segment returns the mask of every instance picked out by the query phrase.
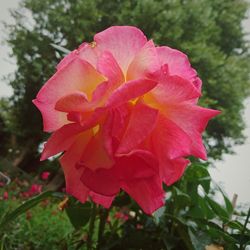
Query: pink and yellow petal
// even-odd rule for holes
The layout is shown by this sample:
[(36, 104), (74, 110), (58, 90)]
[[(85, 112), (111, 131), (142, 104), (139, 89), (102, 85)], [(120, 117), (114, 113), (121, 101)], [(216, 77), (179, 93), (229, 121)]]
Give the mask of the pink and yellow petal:
[(136, 54), (144, 45), (148, 41), (144, 35), (140, 30), (135, 27), (129, 26), (113, 26), (99, 33), (94, 36), (95, 45), (95, 49), (101, 52), (107, 51), (111, 52), (115, 59), (118, 63), (122, 70), (125, 76), (129, 66)]
[(152, 106), (160, 109), (164, 109), (170, 104), (178, 104), (182, 102), (194, 99), (199, 97), (200, 93), (192, 83), (185, 79), (181, 77), (177, 76), (165, 76), (161, 77), (160, 82), (157, 86), (148, 93), (144, 95), (144, 99), (145, 103), (149, 103)]
[(55, 73), (45, 84), (38, 93), (37, 98), (40, 102), (47, 103), (54, 103), (60, 98), (66, 95), (76, 91), (80, 91), (85, 93), (89, 98), (96, 86), (106, 79), (101, 75), (88, 63), (78, 58), (76, 58), (73, 60), (64, 67)]
[(48, 158), (66, 150), (73, 144), (79, 134), (83, 132), (84, 128), (78, 124), (74, 123), (70, 124), (65, 125), (56, 131), (54, 132), (45, 145), (42, 153), (41, 160), (44, 160)]
[(152, 80), (146, 79), (140, 79), (136, 80), (133, 80), (126, 83), (120, 86), (120, 87), (113, 91), (112, 95), (108, 98), (106, 105), (106, 107), (114, 108), (129, 101), (131, 101), (136, 98), (140, 97), (152, 89), (157, 85), (157, 82)]
[(77, 91), (75, 92), (74, 92), (62, 97), (56, 102), (55, 107), (56, 110), (69, 113), (70, 112), (82, 112), (88, 110), (90, 106), (86, 96), (83, 92)]
[(51, 132), (56, 130), (69, 123), (71, 122), (67, 119), (67, 114), (59, 111), (55, 110), (55, 104), (53, 103), (45, 103), (41, 102), (37, 99), (34, 99), (33, 102), (35, 105), (40, 111), (42, 115), (43, 121), (43, 130), (47, 132)]
[(120, 67), (112, 54), (108, 51), (104, 51), (98, 59), (97, 66), (97, 70), (103, 75), (107, 77), (110, 83), (111, 87), (115, 85), (119, 85), (125, 81), (123, 73)]
[(147, 42), (135, 56), (135, 57), (131, 63), (128, 68), (126, 79), (127, 81), (136, 79), (141, 78), (150, 77), (150, 75), (159, 70), (161, 66), (159, 60), (156, 48), (152, 40), (151, 40)]

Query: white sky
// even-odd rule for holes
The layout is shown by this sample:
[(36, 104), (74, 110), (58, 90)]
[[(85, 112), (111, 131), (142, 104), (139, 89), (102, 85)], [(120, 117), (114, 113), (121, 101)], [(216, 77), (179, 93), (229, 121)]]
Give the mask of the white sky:
[[(219, 182), (223, 186), (229, 197), (232, 197), (235, 192), (239, 195), (237, 204), (242, 203), (250, 202), (250, 135), (250, 98), (246, 102), (246, 108), (244, 116), (247, 126), (245, 134), (248, 138), (245, 144), (240, 146), (236, 146), (235, 149), (236, 155), (225, 155), (224, 160), (220, 162), (216, 162), (216, 169), (210, 169), (210, 172), (215, 181)], [(15, 62), (8, 57), (9, 50), (7, 47), (1, 44), (0, 47), (0, 78), (10, 73), (14, 72), (15, 68)], [(0, 0), (0, 21), (4, 21), (9, 23), (12, 22), (9, 12), (9, 8), (16, 8), (19, 0)], [(12, 92), (11, 88), (5, 84), (1, 79), (0, 81), (0, 97), (5, 96), (10, 96)], [(246, 32), (250, 33), (250, 13), (248, 20), (243, 23)], [(1, 25), (0, 40), (4, 39), (4, 33)]]

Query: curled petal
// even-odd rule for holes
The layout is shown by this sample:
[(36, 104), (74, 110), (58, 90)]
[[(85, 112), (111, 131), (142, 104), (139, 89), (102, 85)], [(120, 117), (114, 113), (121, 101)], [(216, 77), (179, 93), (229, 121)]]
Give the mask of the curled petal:
[(84, 131), (84, 128), (78, 124), (74, 123), (70, 124), (65, 125), (61, 128), (55, 132), (53, 134), (49, 139), (45, 145), (42, 153), (41, 160), (44, 160), (50, 157), (66, 150), (73, 144), (79, 134), (80, 133)]
[(77, 57), (60, 70), (55, 73), (47, 82), (38, 93), (37, 98), (40, 102), (49, 103), (54, 103), (60, 98), (66, 95), (75, 91), (80, 91), (85, 93), (89, 97), (94, 89), (95, 89), (97, 85), (106, 79), (101, 75), (88, 63), (78, 58)]
[(107, 101), (106, 107), (113, 107), (113, 108), (125, 103), (131, 100), (141, 96), (149, 91), (154, 88), (157, 84), (157, 82), (152, 80), (146, 79), (139, 79), (137, 80), (133, 80), (126, 83), (122, 85), (114, 91), (110, 97)]
[(78, 91), (73, 93), (62, 97), (56, 102), (55, 107), (56, 110), (64, 112), (82, 112), (88, 108), (89, 104), (86, 95), (82, 92)]
[(57, 66), (57, 70), (59, 70), (66, 66), (72, 61), (76, 58), (80, 58), (89, 63), (94, 67), (96, 67), (98, 56), (97, 51), (93, 50), (93, 48), (87, 43), (85, 42), (79, 46), (79, 48), (71, 52), (64, 57)]
[(129, 66), (126, 79), (127, 81), (135, 79), (142, 78), (149, 76), (153, 73), (159, 70), (161, 65), (160, 64), (156, 48), (152, 40), (151, 40), (146, 43), (136, 55), (135, 57)]
[[(40, 110), (42, 114), (44, 121), (44, 131), (53, 131), (58, 129), (63, 125), (60, 118), (58, 122), (49, 122), (49, 119), (55, 120), (59, 117), (58, 111), (54, 109), (56, 103), (60, 98), (65, 96), (76, 91), (84, 92), (89, 98), (91, 96), (92, 92), (100, 82), (104, 81), (104, 79), (91, 65), (84, 61), (78, 58), (76, 58), (63, 67), (52, 76), (42, 88), (39, 92), (36, 98), (33, 102)], [(53, 116), (57, 118), (53, 119)], [(63, 116), (66, 117), (66, 115)]]
[(172, 160), (165, 158), (165, 160), (160, 162), (160, 171), (162, 180), (169, 186), (178, 181), (183, 174), (187, 166), (190, 162), (189, 160), (182, 158), (180, 158)]
[(109, 208), (111, 205), (115, 197), (116, 196), (107, 196), (101, 195), (92, 191), (91, 192), (90, 190), (89, 195), (96, 204), (100, 204), (101, 205), (105, 208)]
[(96, 45), (95, 49), (101, 52), (107, 51), (111, 52), (115, 59), (118, 63), (122, 70), (125, 76), (129, 65), (133, 59), (135, 55), (143, 46), (147, 41), (146, 37), (144, 35), (140, 30), (135, 27), (127, 26), (113, 26), (95, 35), (94, 38)]
[(118, 85), (124, 82), (124, 76), (122, 71), (120, 67), (113, 56), (109, 51), (104, 51), (98, 60), (97, 65), (97, 70), (102, 74), (107, 77), (112, 85)]
[(174, 104), (179, 103), (190, 100), (196, 98), (200, 97), (200, 93), (194, 86), (194, 85), (187, 80), (178, 76), (167, 76), (169, 77), (164, 77), (158, 85), (149, 93), (144, 96), (144, 98), (145, 102), (151, 104), (154, 108), (154, 106), (160, 109), (165, 109), (168, 105), (173, 103)]
[(44, 131), (49, 132), (51, 132), (60, 128), (64, 125), (69, 123), (68, 119), (67, 118), (67, 114), (62, 112), (56, 111), (55, 108), (55, 104), (53, 103), (43, 103), (36, 99), (35, 99), (32, 101), (35, 105), (40, 111), (42, 115), (43, 121), (43, 127)]
[(201, 85), (201, 79), (197, 80), (197, 73), (191, 66), (187, 56), (183, 53), (179, 51), (166, 46), (161, 46), (163, 47), (158, 47), (157, 50), (159, 58), (161, 65), (166, 64), (168, 65), (169, 74), (172, 75), (176, 75), (188, 80), (195, 84), (198, 88), (199, 92), (200, 91)]

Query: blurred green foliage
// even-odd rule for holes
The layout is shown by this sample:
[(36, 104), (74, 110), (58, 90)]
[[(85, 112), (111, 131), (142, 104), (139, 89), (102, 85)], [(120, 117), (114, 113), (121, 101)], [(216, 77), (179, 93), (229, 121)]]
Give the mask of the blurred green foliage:
[[(13, 95), (9, 100), (7, 114), (0, 114), (2, 122), (1, 130), (10, 133), (9, 142), (5, 143), (5, 147), (18, 149), (20, 161), (16, 164), (23, 168), (29, 168), (39, 164), (37, 150), (39, 144), (45, 139), (42, 130), (42, 123), (40, 114), (31, 102), (35, 97), (38, 91), (53, 73), (61, 57), (60, 53), (52, 47), (51, 42), (72, 50), (85, 41), (91, 42), (95, 33), (113, 25), (134, 25), (142, 29), (149, 38), (153, 38), (157, 45), (167, 45), (181, 50), (187, 54), (203, 80), (203, 97), (201, 101), (202, 105), (222, 110), (222, 114), (210, 122), (205, 137), (210, 156), (216, 159), (221, 157), (223, 153), (232, 151), (232, 145), (244, 142), (242, 131), (245, 125), (242, 119), (243, 102), (249, 94), (250, 85), (249, 74), (250, 69), (248, 44), (245, 39), (241, 21), (245, 18), (247, 7), (246, 0), (167, 0), (116, 0), (112, 1), (96, 0), (22, 0), (20, 9), (11, 11), (16, 23), (12, 25), (5, 25), (8, 36), (7, 43), (12, 49), (12, 56), (17, 60), (17, 69), (14, 76), (8, 80), (14, 91)], [(6, 150), (1, 149), (9, 158), (17, 156), (12, 153), (6, 154)]]
[[(57, 206), (52, 204), (45, 205), (45, 203), (41, 203), (35, 208), (31, 210), (28, 210), (24, 213), (13, 223), (9, 225), (5, 228), (5, 232), (1, 234), (0, 241), (0, 249), (6, 250), (19, 249), (26, 250), (30, 250), (34, 249), (39, 250), (49, 249), (54, 250), (62, 249), (69, 244), (70, 240), (68, 237), (73, 230), (73, 228), (70, 223), (65, 213), (58, 211)], [(15, 208), (19, 205), (18, 201), (9, 200), (0, 202), (0, 212), (1, 216), (5, 211)]]

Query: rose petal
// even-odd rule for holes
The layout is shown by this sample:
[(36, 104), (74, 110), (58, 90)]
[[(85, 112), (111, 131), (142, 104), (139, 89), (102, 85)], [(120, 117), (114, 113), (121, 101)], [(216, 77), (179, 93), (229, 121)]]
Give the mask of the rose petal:
[(144, 100), (145, 102), (151, 104), (154, 108), (154, 106), (160, 109), (165, 109), (168, 105), (173, 103), (174, 104), (182, 102), (196, 98), (200, 96), (200, 92), (194, 87), (195, 86), (185, 79), (178, 76), (169, 76), (162, 78), (160, 84), (159, 84), (150, 92), (144, 96)]
[(135, 57), (129, 66), (126, 79), (127, 81), (135, 79), (147, 77), (149, 75), (159, 70), (161, 65), (160, 64), (156, 48), (152, 40), (151, 40), (146, 43), (136, 55)]
[(62, 97), (56, 102), (55, 107), (56, 110), (64, 112), (82, 112), (89, 108), (90, 105), (89, 104), (86, 95), (82, 92), (78, 91), (73, 93)]
[(54, 103), (60, 98), (66, 95), (75, 91), (80, 91), (85, 93), (89, 97), (98, 84), (104, 81), (106, 79), (96, 71), (89, 63), (78, 58), (76, 58), (60, 70), (55, 73), (46, 83), (38, 93), (37, 98), (40, 102), (49, 103)]
[(128, 67), (135, 55), (140, 49), (147, 41), (146, 37), (144, 35), (140, 30), (135, 27), (129, 26), (113, 26), (99, 33), (94, 36), (94, 40), (96, 43), (96, 49), (101, 52), (107, 51), (111, 52), (117, 62), (120, 66), (125, 76)]
[(44, 160), (50, 157), (66, 150), (73, 144), (76, 139), (77, 136), (84, 131), (84, 128), (78, 124), (74, 123), (70, 124), (65, 125), (61, 128), (55, 132), (54, 132), (45, 145), (42, 153), (41, 160)]
[(106, 107), (116, 107), (128, 101), (141, 96), (149, 91), (154, 88), (157, 84), (155, 81), (146, 79), (139, 79), (137, 80), (133, 80), (126, 83), (122, 85), (114, 91), (110, 97), (107, 101)]
[(36, 99), (35, 99), (32, 101), (35, 105), (40, 111), (42, 115), (43, 121), (43, 130), (47, 132), (51, 132), (60, 128), (64, 125), (68, 124), (69, 122), (67, 118), (67, 114), (62, 112), (56, 111), (55, 108), (55, 104), (53, 103), (43, 103)]
[(102, 205), (103, 207), (108, 209), (111, 205), (115, 197), (116, 196), (106, 196), (98, 194), (92, 191), (90, 191), (89, 195), (95, 203)]
[(127, 182), (122, 183), (121, 188), (125, 191), (138, 203), (145, 213), (149, 214), (150, 215), (156, 210), (160, 207), (164, 205), (164, 193), (162, 189), (162, 187), (161, 180), (156, 176), (153, 177), (144, 179), (137, 179), (133, 181)]
[(147, 105), (142, 104), (138, 103), (140, 104), (135, 105), (132, 109), (129, 121), (125, 133), (122, 138), (116, 154), (123, 154), (128, 153), (142, 142), (150, 134), (154, 127), (157, 121), (158, 113), (158, 111), (147, 106)]
[(92, 137), (83, 154), (81, 160), (81, 164), (92, 170), (95, 170), (99, 168), (110, 168), (114, 165), (114, 161), (111, 155), (110, 157), (110, 153), (107, 149), (107, 142), (104, 141), (106, 137), (102, 130), (99, 128), (96, 129), (100, 129), (99, 130), (94, 137)]
[(89, 192), (88, 188), (82, 184), (81, 180), (80, 179), (83, 169), (83, 168), (76, 169), (76, 165), (79, 161), (84, 150), (92, 135), (92, 131), (87, 131), (79, 135), (75, 141), (62, 157), (60, 158), (60, 162), (64, 172), (66, 183), (66, 192), (72, 195), (83, 203), (85, 202), (88, 196)]
[(144, 150), (138, 150), (138, 149), (133, 151), (128, 155), (116, 158), (116, 165), (114, 166), (115, 172), (114, 172), (117, 176), (117, 177), (121, 182), (134, 180), (137, 179), (142, 179), (151, 177), (158, 174), (159, 171), (158, 162), (157, 160), (151, 152)]
[(98, 59), (97, 66), (97, 70), (102, 74), (107, 77), (112, 85), (118, 85), (124, 82), (124, 76), (122, 71), (120, 67), (116, 61), (113, 55), (108, 51), (104, 51)]
[(53, 123), (48, 121), (54, 116), (58, 119), (59, 114), (54, 108), (57, 101), (62, 97), (76, 91), (80, 91), (85, 93), (89, 98), (93, 91), (100, 82), (104, 81), (104, 79), (90, 64), (80, 59), (76, 58), (73, 60), (64, 67), (63, 67), (52, 76), (42, 88), (39, 92), (37, 96), (36, 100), (34, 100), (35, 105), (39, 108), (45, 121), (44, 124), (44, 131), (50, 131), (57, 130), (62, 124), (61, 122)]
[(178, 157), (190, 155), (192, 146), (192, 141), (190, 137), (179, 127), (172, 121), (162, 115), (160, 115), (158, 119), (157, 124), (152, 134), (152, 141), (153, 149), (159, 160), (166, 158), (164, 157), (168, 157), (170, 159), (178, 158)]
[(189, 136), (192, 141), (192, 145), (191, 154), (204, 160), (206, 160), (206, 151), (204, 146), (202, 142), (202, 138), (201, 134), (205, 129), (209, 120), (220, 113), (220, 111), (204, 108), (188, 103), (183, 103), (178, 105), (173, 105), (167, 109), (166, 116), (171, 120), (178, 126)]
[(115, 178), (114, 170), (113, 168), (109, 169), (98, 169), (95, 171), (93, 171), (88, 168), (84, 168), (84, 170), (81, 177), (81, 180), (83, 183), (85, 185), (91, 190), (101, 195), (108, 196), (112, 196), (116, 195), (119, 191), (120, 190), (119, 183), (116, 177)]
[[(166, 64), (168, 65), (169, 74), (172, 75), (176, 75), (188, 80), (192, 82), (192, 83), (196, 82), (197, 78), (197, 73), (191, 66), (187, 56), (183, 53), (179, 51), (166, 46), (161, 46), (163, 47), (158, 47), (157, 50), (161, 65)], [(199, 91), (200, 91), (201, 83), (200, 78), (199, 81), (199, 85), (197, 85)]]
[(187, 166), (190, 162), (189, 160), (183, 158), (173, 159), (175, 160), (170, 160), (165, 157), (165, 159), (160, 162), (160, 172), (162, 180), (169, 186), (171, 185), (180, 179), (184, 172)]

